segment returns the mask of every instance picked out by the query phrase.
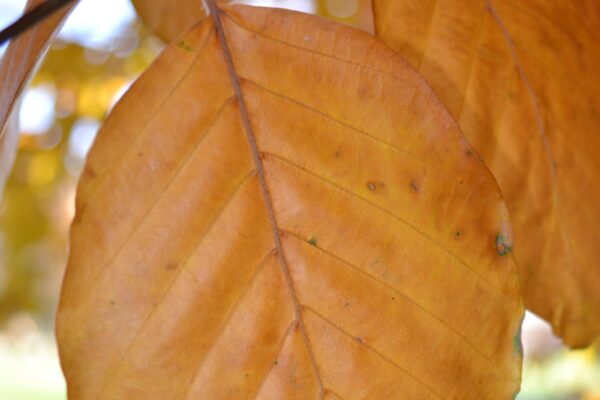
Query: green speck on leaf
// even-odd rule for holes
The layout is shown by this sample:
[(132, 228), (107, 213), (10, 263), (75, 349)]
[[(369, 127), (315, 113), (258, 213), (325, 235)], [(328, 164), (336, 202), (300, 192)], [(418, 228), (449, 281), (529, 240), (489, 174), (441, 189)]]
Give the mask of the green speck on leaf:
[(512, 246), (508, 244), (506, 239), (504, 235), (500, 234), (499, 233), (496, 237), (496, 251), (500, 256), (504, 256), (508, 254), (512, 251)]
[(194, 50), (194, 48), (187, 44), (185, 41), (182, 40), (178, 42), (178, 47), (190, 52), (193, 52)]
[(313, 246), (317, 246), (318, 241), (317, 240), (315, 237), (311, 237), (311, 238), (307, 240), (308, 243)]

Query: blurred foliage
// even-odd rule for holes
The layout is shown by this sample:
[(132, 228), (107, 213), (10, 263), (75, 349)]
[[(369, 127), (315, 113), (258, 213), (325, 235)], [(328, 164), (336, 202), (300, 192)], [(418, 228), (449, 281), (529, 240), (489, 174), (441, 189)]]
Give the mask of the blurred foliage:
[[(19, 380), (19, 371), (41, 377), (53, 371), (56, 380), (60, 378), (53, 342), (47, 338), (52, 329), (62, 275), (65, 266), (69, 225), (74, 213), (74, 199), (76, 182), (83, 165), (85, 153), (90, 144), (96, 129), (119, 97), (136, 77), (153, 61), (164, 45), (136, 21), (121, 28), (116, 40), (105, 50), (73, 43), (56, 41), (30, 86), (48, 92), (54, 119), (42, 133), (22, 130), (18, 158), (0, 207), (0, 400), (64, 399), (64, 383), (50, 385), (45, 389), (26, 383), (33, 381), (32, 376)], [(525, 360), (523, 389), (519, 400), (566, 399), (600, 400), (600, 351), (598, 346), (576, 351), (567, 351), (547, 332), (532, 334), (524, 330), (525, 347), (533, 346)], [(311, 9), (320, 15), (353, 25), (370, 32), (373, 28), (370, 0), (271, 0), (270, 4)], [(42, 110), (28, 109), (34, 116)], [(253, 0), (264, 5), (267, 1)]]
[(79, 143), (86, 138), (73, 138), (74, 128), (82, 121), (101, 121), (119, 96), (127, 87), (150, 63), (161, 49), (161, 45), (137, 23), (124, 29), (125, 33), (109, 52), (83, 47), (78, 44), (55, 42), (39, 71), (31, 83), (31, 88), (41, 88), (54, 94), (54, 121), (44, 133), (21, 131), (19, 154), (0, 209), (0, 322), (21, 311), (31, 312), (44, 326), (51, 327), (66, 256), (68, 227), (73, 214), (74, 185), (83, 162), (79, 149), (87, 143)]

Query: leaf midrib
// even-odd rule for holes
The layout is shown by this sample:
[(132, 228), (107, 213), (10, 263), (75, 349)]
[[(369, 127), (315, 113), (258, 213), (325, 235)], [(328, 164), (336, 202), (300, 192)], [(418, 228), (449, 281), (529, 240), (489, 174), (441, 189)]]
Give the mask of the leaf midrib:
[(325, 389), (312, 347), (310, 342), (302, 316), (302, 307), (299, 301), (291, 276), (289, 266), (285, 257), (279, 228), (274, 209), (272, 198), (266, 181), (261, 153), (259, 149), (254, 131), (251, 124), (247, 107), (241, 85), (239, 76), (235, 67), (226, 36), (221, 18), (221, 11), (214, 0), (208, 0), (207, 3), (215, 28), (233, 90), (238, 101), (240, 116), (253, 161), (255, 165), (261, 193), (268, 217), (272, 232), (279, 265), (284, 278), (293, 305), (295, 317), (309, 357), (319, 389), (320, 400), (324, 398)]

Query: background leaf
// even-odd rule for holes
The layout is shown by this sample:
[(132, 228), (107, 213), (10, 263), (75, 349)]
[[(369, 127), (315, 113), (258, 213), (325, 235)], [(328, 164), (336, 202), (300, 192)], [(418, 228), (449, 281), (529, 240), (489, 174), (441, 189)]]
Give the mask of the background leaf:
[(207, 16), (202, 5), (202, 0), (180, 0), (176, 1), (166, 0), (131, 0), (138, 14), (151, 30), (163, 40), (168, 43), (178, 37), (189, 29), (193, 25)]
[(373, 0), (377, 34), (384, 42), (404, 56), (429, 82), (493, 172), (507, 200), (516, 236), (515, 256), (520, 269), (526, 306), (552, 323), (554, 331), (570, 346), (585, 346), (600, 334), (600, 249), (595, 240), (600, 234), (600, 160), (598, 156), (600, 121), (600, 75), (597, 70), (600, 62), (600, 2), (592, 0), (580, 1), (480, 1), (429, 0), (418, 2), (403, 0)]
[(519, 389), (521, 357), (518, 334), (522, 313), (516, 269), (506, 254), (512, 243), (507, 212), (495, 182), (425, 82), (403, 60), (366, 33), (309, 15), (277, 10), (237, 6), (218, 13), (219, 34), (211, 18), (171, 45), (132, 87), (106, 121), (89, 156), (78, 191), (70, 254), (57, 322), (58, 342), (70, 398), (244, 399), (249, 398), (509, 398)]
[[(11, 171), (17, 149), (18, 139), (18, 130), (14, 126), (10, 129), (5, 129), (14, 110), (19, 96), (32, 76), (39, 62), (43, 57), (52, 38), (73, 7), (75, 3), (64, 8), (15, 39), (11, 41), (1, 61), (0, 68), (0, 196), (7, 178)], [(26, 7), (26, 11), (40, 4), (45, 0), (29, 0)]]

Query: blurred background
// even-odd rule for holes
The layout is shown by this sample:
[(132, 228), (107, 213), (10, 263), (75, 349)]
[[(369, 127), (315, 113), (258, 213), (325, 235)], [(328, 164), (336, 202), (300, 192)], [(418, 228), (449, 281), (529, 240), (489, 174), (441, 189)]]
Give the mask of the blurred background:
[[(66, 400), (64, 381), (59, 366), (53, 335), (53, 321), (66, 257), (68, 228), (74, 213), (75, 186), (85, 158), (101, 122), (127, 88), (161, 51), (165, 45), (144, 28), (128, 0), (82, 0), (60, 32), (39, 71), (24, 94), (19, 115), (20, 147), (14, 170), (0, 205), (0, 400)], [(600, 349), (598, 345), (583, 350), (569, 351), (552, 334), (547, 324), (532, 314), (527, 314), (522, 331), (525, 356), (523, 390), (517, 399), (524, 400), (545, 399), (600, 400)], [(322, 15), (372, 31), (370, 0), (248, 0), (243, 3), (289, 8)], [(0, 0), (0, 29), (19, 17), (26, 0)]]

